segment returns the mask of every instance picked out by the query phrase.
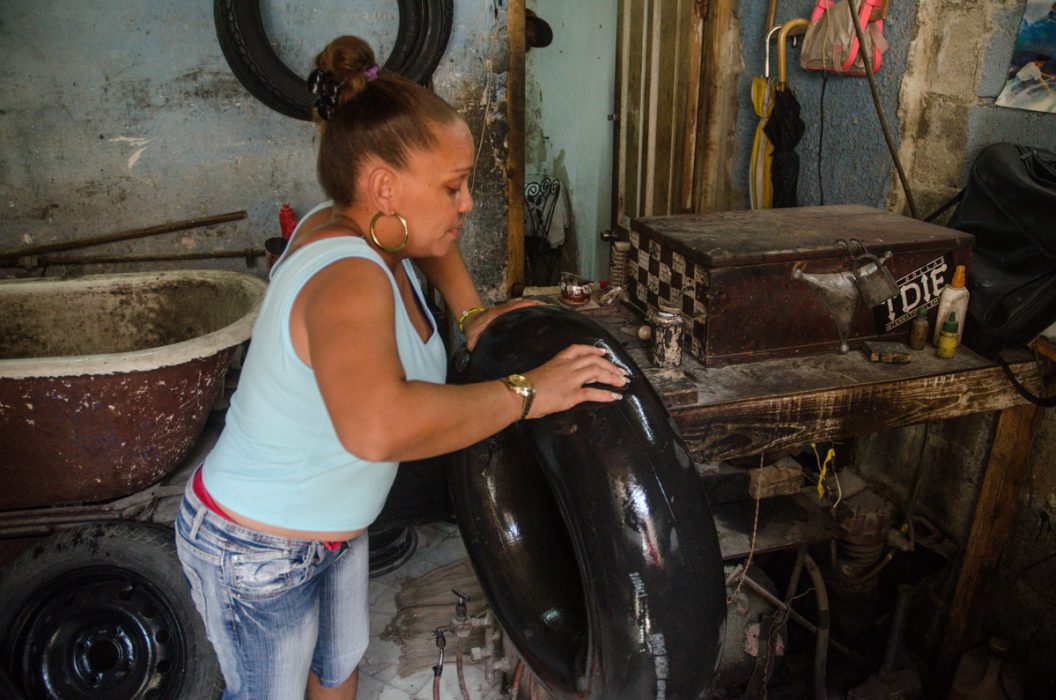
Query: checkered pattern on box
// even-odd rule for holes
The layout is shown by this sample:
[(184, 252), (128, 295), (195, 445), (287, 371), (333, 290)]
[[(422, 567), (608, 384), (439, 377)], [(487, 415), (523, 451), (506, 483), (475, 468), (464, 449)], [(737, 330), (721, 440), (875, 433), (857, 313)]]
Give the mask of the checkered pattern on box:
[(682, 255), (651, 236), (632, 230), (629, 236), (631, 249), (628, 255), (627, 272), (628, 295), (631, 301), (644, 312), (657, 311), (660, 302), (680, 308), (689, 333), (684, 334), (684, 343), (689, 352), (699, 359), (703, 360), (708, 312), (707, 304), (708, 278), (707, 269)]

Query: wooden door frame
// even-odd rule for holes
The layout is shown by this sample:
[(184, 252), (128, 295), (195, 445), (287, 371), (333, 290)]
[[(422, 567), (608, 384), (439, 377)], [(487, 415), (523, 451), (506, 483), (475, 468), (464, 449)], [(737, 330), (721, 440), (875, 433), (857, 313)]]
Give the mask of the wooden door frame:
[(507, 81), (507, 157), (506, 164), (507, 198), (508, 264), (506, 279), (507, 294), (511, 297), (523, 288), (525, 281), (525, 202), (524, 198), (525, 176), (525, 130), (526, 108), (525, 85), (525, 0), (507, 0), (507, 26), (508, 48)]

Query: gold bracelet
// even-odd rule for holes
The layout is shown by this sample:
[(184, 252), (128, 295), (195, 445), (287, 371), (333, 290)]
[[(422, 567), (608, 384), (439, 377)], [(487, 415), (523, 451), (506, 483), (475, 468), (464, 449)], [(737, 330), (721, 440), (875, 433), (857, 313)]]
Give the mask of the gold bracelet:
[(464, 327), (463, 325), (466, 319), (471, 315), (475, 313), (483, 312), (485, 308), (477, 306), (463, 311), (459, 317), (457, 323), (458, 328), (461, 333), (465, 334)]

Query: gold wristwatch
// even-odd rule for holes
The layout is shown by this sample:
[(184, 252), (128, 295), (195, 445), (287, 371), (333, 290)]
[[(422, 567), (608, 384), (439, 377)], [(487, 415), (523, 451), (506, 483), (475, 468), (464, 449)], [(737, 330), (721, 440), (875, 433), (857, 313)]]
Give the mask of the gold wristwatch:
[(523, 398), (522, 412), (519, 419), (525, 419), (530, 411), (535, 394), (535, 388), (533, 383), (521, 374), (512, 374), (501, 379), (501, 380), (509, 389)]

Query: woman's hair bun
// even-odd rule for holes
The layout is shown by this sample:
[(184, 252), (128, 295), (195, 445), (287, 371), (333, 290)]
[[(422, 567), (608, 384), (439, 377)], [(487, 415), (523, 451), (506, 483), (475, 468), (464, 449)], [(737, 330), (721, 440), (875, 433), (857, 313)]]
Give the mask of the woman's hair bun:
[(362, 92), (371, 78), (371, 69), (376, 69), (376, 60), (373, 50), (368, 43), (359, 37), (346, 35), (333, 40), (315, 59), (316, 68), (328, 74), (339, 88), (336, 95), (338, 107), (352, 100)]

